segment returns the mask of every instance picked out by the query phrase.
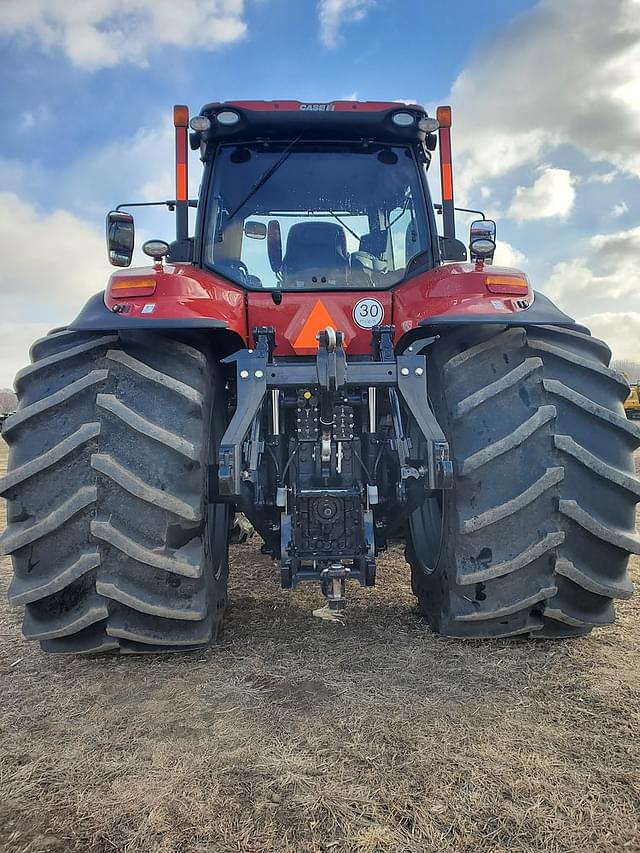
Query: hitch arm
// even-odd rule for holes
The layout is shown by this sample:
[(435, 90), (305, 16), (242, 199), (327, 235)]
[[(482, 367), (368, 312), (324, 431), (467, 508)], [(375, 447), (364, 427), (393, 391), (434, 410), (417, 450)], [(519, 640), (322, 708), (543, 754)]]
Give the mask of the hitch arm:
[(453, 486), (453, 467), (449, 457), (449, 446), (446, 438), (426, 399), (426, 357), (422, 355), (407, 354), (397, 356), (397, 384), (399, 392), (426, 440), (427, 452), (427, 481), (430, 487), (436, 489), (447, 489)]
[[(227, 497), (240, 495), (242, 478), (242, 447), (250, 427), (259, 413), (267, 391), (267, 359), (266, 354), (241, 350), (225, 359), (224, 363), (236, 363), (237, 395), (236, 410), (222, 438), (218, 453), (218, 486), (220, 494)], [(257, 464), (256, 454), (252, 452), (251, 457)]]

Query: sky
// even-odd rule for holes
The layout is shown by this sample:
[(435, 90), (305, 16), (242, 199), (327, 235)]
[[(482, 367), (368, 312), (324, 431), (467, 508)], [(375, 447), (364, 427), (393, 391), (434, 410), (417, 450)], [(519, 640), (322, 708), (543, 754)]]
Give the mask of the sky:
[[(15, 372), (28, 361), (29, 345), (51, 328), (70, 322), (90, 295), (103, 289), (112, 270), (105, 258), (104, 215), (120, 202), (172, 198), (173, 149), (172, 104), (186, 103), (194, 115), (205, 102), (239, 99), (295, 99), (319, 103), (340, 99), (414, 101), (433, 111), (438, 103), (452, 103), (454, 172), (457, 204), (482, 209), (499, 224), (496, 262), (525, 269), (535, 287), (609, 343), (617, 358), (640, 360), (640, 0), (397, 0), (74, 0), (0, 0), (0, 298), (0, 388), (11, 384)], [(172, 239), (174, 224), (169, 213), (136, 214), (137, 245), (151, 237)], [(190, 165), (191, 192), (197, 193), (200, 165), (194, 152)], [(437, 168), (431, 167), (433, 201), (440, 199)], [(465, 238), (470, 218), (458, 217), (458, 237)]]

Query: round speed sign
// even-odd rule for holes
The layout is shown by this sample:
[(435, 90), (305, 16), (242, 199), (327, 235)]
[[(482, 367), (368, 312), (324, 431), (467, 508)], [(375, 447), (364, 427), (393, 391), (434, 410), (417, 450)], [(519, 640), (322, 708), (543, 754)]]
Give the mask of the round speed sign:
[(367, 329), (382, 324), (384, 313), (384, 307), (377, 299), (371, 298), (366, 298), (357, 302), (353, 310), (353, 318), (355, 322), (359, 327)]

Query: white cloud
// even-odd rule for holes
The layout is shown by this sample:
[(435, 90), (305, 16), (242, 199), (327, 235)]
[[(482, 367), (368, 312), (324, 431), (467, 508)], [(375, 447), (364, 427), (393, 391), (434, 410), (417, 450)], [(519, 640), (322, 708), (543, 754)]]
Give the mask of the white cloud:
[[(615, 359), (619, 360), (626, 359), (636, 362), (640, 362), (640, 311), (634, 312), (605, 312), (584, 317), (580, 320), (584, 325), (588, 326), (594, 335), (606, 341), (611, 348)], [(636, 380), (635, 376), (630, 378)]]
[(624, 201), (615, 204), (612, 209), (610, 215), (615, 218), (619, 218), (628, 212), (629, 208), (628, 204)]
[[(46, 212), (23, 200), (19, 188), (27, 185), (30, 172), (22, 163), (0, 160), (0, 178), (15, 176), (15, 181), (0, 182), (15, 188), (16, 192), (0, 192), (0, 253), (3, 258), (0, 275), (4, 325), (0, 323), (0, 388), (9, 385), (17, 369), (27, 363), (29, 345), (50, 328), (71, 322), (90, 296), (104, 288), (113, 269), (108, 263), (102, 221), (108, 207), (127, 201), (161, 200), (175, 197), (173, 170), (173, 129), (169, 114), (165, 123), (155, 128), (142, 127), (130, 137), (111, 141), (87, 154), (64, 171), (55, 173), (55, 181), (64, 186), (65, 200), (83, 210), (82, 216), (61, 208)], [(136, 252), (132, 265), (146, 265), (148, 260), (139, 249), (146, 238), (157, 237), (172, 240), (175, 227), (174, 216), (162, 208), (132, 209), (136, 217)], [(191, 159), (190, 194), (196, 197), (202, 169), (194, 154)], [(53, 176), (45, 174), (38, 176), (40, 183), (53, 180)], [(86, 187), (91, 187), (89, 204)]]
[(521, 268), (527, 261), (526, 256), (520, 251), (509, 243), (503, 240), (497, 240), (496, 250), (494, 258), (494, 264), (500, 266), (516, 268)]
[(29, 111), (25, 111), (20, 114), (18, 121), (18, 125), (21, 130), (30, 130), (35, 124), (35, 117), (33, 113)]
[(110, 269), (107, 262), (104, 238), (95, 228), (67, 211), (59, 210), (48, 213), (41, 212), (12, 193), (0, 193), (0, 254), (3, 259), (0, 275), (0, 290), (2, 294), (3, 322), (0, 326), (0, 388), (9, 385), (17, 369), (27, 363), (29, 345), (50, 328), (71, 322), (90, 295), (105, 288)]
[(589, 239), (590, 244), (598, 253), (599, 259), (607, 264), (614, 262), (624, 263), (635, 262), (640, 255), (640, 226), (626, 230), (612, 233), (595, 235)]
[[(159, 127), (140, 128), (132, 137), (112, 140), (88, 153), (54, 176), (64, 187), (65, 204), (75, 209), (76, 213), (63, 209), (44, 211), (24, 200), (25, 188), (35, 197), (42, 196), (44, 186), (54, 179), (51, 175), (17, 161), (0, 161), (0, 184), (14, 191), (0, 192), (0, 249), (3, 259), (0, 275), (3, 315), (0, 325), (0, 387), (9, 386), (17, 369), (27, 363), (30, 344), (50, 328), (68, 323), (76, 316), (89, 296), (103, 290), (113, 269), (108, 263), (102, 222), (107, 209), (121, 202), (158, 200), (174, 197), (173, 156), (173, 129), (170, 113)], [(136, 251), (132, 265), (146, 265), (148, 261), (139, 248), (146, 238), (157, 237), (172, 240), (175, 227), (174, 216), (161, 207), (131, 211), (136, 215)], [(202, 169), (194, 154), (191, 159), (190, 192), (196, 196)]]
[(640, 255), (640, 226), (632, 229), (613, 233), (596, 235), (589, 240), (582, 255), (555, 265), (543, 290), (561, 308), (609, 342), (616, 358), (640, 358), (640, 292), (637, 286), (637, 259)]
[[(86, 186), (97, 188), (108, 186), (114, 201), (156, 201), (175, 197), (174, 158), (174, 131), (169, 114), (165, 121), (155, 127), (140, 127), (130, 136), (111, 139), (102, 146), (89, 151), (72, 165), (65, 182), (67, 198), (79, 201), (86, 195)], [(195, 180), (197, 190), (197, 176), (201, 169), (194, 168), (190, 173), (191, 184)], [(192, 155), (189, 165), (196, 167), (197, 161)]]
[(344, 24), (360, 20), (365, 17), (369, 10), (375, 4), (376, 0), (319, 0), (318, 7), (318, 13), (320, 25), (320, 40), (329, 48), (336, 47), (340, 40), (340, 30)]
[(555, 217), (566, 219), (572, 210), (575, 202), (575, 196), (574, 181), (569, 170), (549, 167), (541, 167), (539, 176), (531, 187), (518, 186), (516, 190), (507, 215), (519, 221), (535, 220)]
[[(531, 10), (518, 16), (479, 50), (453, 85), (455, 166), (459, 203), (472, 207), (478, 198), (499, 200), (509, 183), (509, 173), (519, 168), (518, 186), (506, 206), (509, 215), (521, 220), (565, 217), (574, 209), (577, 185), (608, 184), (625, 176), (640, 177), (640, 0), (539, 0)], [(542, 289), (561, 308), (608, 341), (616, 357), (640, 360), (640, 290), (637, 286), (637, 259), (640, 255), (640, 228), (580, 238), (567, 246), (565, 260), (555, 265)], [(545, 166), (529, 180), (519, 176), (555, 156), (561, 147), (564, 170)], [(606, 208), (618, 202), (611, 216), (624, 214), (623, 203), (608, 191)], [(495, 263), (512, 263), (499, 249)], [(541, 246), (535, 260), (544, 262), (545, 246)]]
[(4, 298), (35, 300), (38, 304), (49, 303), (58, 306), (65, 306), (89, 295), (98, 288), (96, 282), (104, 281), (108, 267), (104, 238), (94, 227), (65, 210), (55, 210), (49, 213), (42, 213), (13, 193), (0, 193), (0, 255), (4, 259), (0, 271), (0, 288)]
[(14, 377), (18, 371), (29, 363), (29, 349), (34, 342), (45, 335), (54, 327), (55, 323), (0, 323), (0, 388), (12, 388)]
[(0, 18), (0, 36), (25, 38), (38, 44), (45, 50), (62, 50), (73, 64), (85, 70), (95, 70), (126, 63), (144, 66), (151, 51), (166, 47), (196, 48), (210, 50), (242, 38), (247, 31), (243, 17), (244, 0), (153, 0), (78, 0), (3, 0)]
[(18, 118), (17, 125), (18, 130), (22, 132), (27, 132), (35, 129), (39, 132), (52, 121), (52, 114), (49, 108), (45, 105), (39, 105), (34, 108), (21, 112)]
[[(174, 132), (170, 113), (166, 113), (166, 119), (156, 126), (139, 128), (129, 136), (110, 139), (100, 147), (90, 148), (63, 171), (59, 168), (53, 173), (39, 175), (39, 183), (31, 193), (33, 197), (41, 196), (44, 185), (64, 187), (64, 193), (59, 192), (60, 203), (79, 211), (84, 218), (101, 219), (108, 208), (124, 202), (157, 201), (175, 198), (174, 145)], [(191, 199), (197, 197), (203, 169), (196, 153), (189, 151), (189, 191)], [(155, 216), (160, 224), (172, 223), (164, 208), (149, 208), (131, 211), (143, 221)], [(9, 161), (4, 168), (0, 159), (0, 186), (5, 173), (8, 179), (15, 164)], [(19, 185), (23, 185), (27, 175), (22, 175)], [(13, 190), (16, 186), (15, 182), (10, 185)]]
[[(27, 363), (29, 345), (50, 328), (70, 322), (90, 296), (104, 288), (113, 269), (108, 263), (102, 221), (107, 207), (126, 201), (160, 200), (174, 197), (173, 158), (173, 130), (169, 114), (166, 122), (155, 128), (141, 128), (129, 138), (113, 140), (92, 151), (64, 171), (55, 173), (55, 181), (64, 186), (65, 200), (83, 210), (82, 216), (61, 208), (45, 212), (24, 200), (18, 188), (27, 186), (31, 172), (23, 163), (0, 160), (0, 178), (7, 177), (3, 185), (15, 187), (15, 192), (0, 192), (0, 252), (4, 260), (0, 269), (0, 292), (2, 296), (3, 322), (0, 326), (0, 387), (9, 386), (17, 369)], [(145, 239), (159, 237), (171, 240), (175, 228), (174, 217), (163, 208), (136, 209), (136, 252), (133, 265), (145, 265), (149, 262), (139, 249)], [(190, 194), (196, 196), (202, 169), (194, 154), (191, 159)], [(41, 183), (53, 180), (52, 176), (40, 173), (33, 194), (40, 194)], [(89, 204), (86, 187), (91, 187)]]
[(487, 43), (455, 81), (451, 95), (455, 110), (455, 146), (459, 156), (459, 186), (463, 192), (473, 184), (504, 174), (516, 167), (538, 161), (558, 145), (571, 145), (592, 160), (613, 164), (617, 169), (640, 176), (640, 0), (542, 0), (531, 10), (519, 16)]
[(613, 170), (605, 173), (598, 173), (591, 175), (585, 179), (584, 183), (601, 183), (607, 185), (611, 184), (619, 174), (617, 170)]
[[(58, 313), (52, 325), (56, 325), (60, 317), (58, 309), (73, 305), (102, 287), (109, 270), (104, 239), (95, 228), (67, 211), (59, 210), (44, 214), (12, 193), (0, 193), (0, 255), (3, 259), (0, 271), (0, 287), (6, 316), (9, 301), (25, 300), (31, 304), (33, 314), (36, 306), (48, 303), (56, 308)], [(71, 319), (66, 315), (63, 320)]]

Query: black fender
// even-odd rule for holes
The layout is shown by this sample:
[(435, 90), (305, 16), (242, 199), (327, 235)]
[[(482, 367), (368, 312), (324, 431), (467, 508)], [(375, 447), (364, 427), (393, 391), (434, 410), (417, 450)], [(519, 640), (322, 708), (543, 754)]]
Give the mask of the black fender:
[(221, 320), (197, 317), (183, 319), (141, 318), (128, 318), (125, 314), (112, 311), (104, 304), (104, 292), (100, 292), (91, 297), (84, 306), (79, 314), (67, 328), (74, 331), (108, 331), (143, 330), (154, 331), (207, 329), (212, 330), (228, 330), (228, 324)]
[(430, 316), (420, 321), (419, 326), (404, 334), (396, 346), (396, 352), (402, 352), (415, 341), (443, 333), (448, 329), (463, 325), (497, 325), (502, 327), (517, 326), (523, 327), (541, 325), (551, 325), (571, 328), (590, 335), (590, 330), (579, 324), (571, 317), (562, 311), (547, 297), (538, 291), (534, 291), (534, 300), (528, 308), (515, 312), (504, 312), (496, 311), (490, 314), (451, 314)]
[(490, 314), (463, 314), (459, 315), (451, 314), (428, 317), (419, 322), (421, 327), (463, 325), (495, 324), (509, 326), (545, 325), (568, 326), (577, 326), (582, 329), (573, 318), (562, 311), (547, 297), (538, 291), (534, 291), (535, 298), (529, 307), (523, 310), (508, 313), (497, 311)]

